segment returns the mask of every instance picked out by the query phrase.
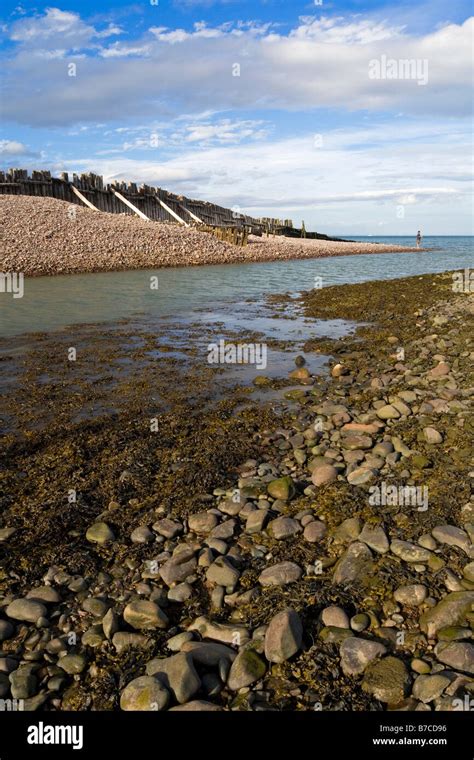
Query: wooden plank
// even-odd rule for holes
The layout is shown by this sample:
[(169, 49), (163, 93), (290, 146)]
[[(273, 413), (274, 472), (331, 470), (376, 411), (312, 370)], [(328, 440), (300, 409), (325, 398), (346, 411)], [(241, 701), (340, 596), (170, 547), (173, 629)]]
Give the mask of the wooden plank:
[(95, 211), (99, 211), (99, 209), (90, 202), (73, 184), (69, 184), (74, 194), (87, 206), (91, 209)]
[(114, 188), (110, 188), (116, 197), (130, 208), (141, 218), (146, 221), (151, 221), (148, 217), (133, 204), (116, 190)]
[(187, 227), (189, 227), (188, 223), (187, 223), (177, 214), (163, 201), (157, 196), (155, 196), (156, 201), (172, 216), (180, 223)]
[(181, 209), (188, 213), (191, 218), (195, 221), (201, 224), (204, 222), (196, 215), (187, 208), (182, 204), (180, 204), (182, 203), (178, 204)]

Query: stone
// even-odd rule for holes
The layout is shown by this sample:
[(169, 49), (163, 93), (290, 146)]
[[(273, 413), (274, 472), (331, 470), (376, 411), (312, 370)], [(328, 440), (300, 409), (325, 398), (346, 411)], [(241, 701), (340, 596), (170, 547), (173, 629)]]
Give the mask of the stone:
[(426, 704), (440, 697), (445, 688), (449, 685), (450, 679), (439, 674), (429, 675), (425, 675), (421, 674), (414, 681), (412, 693), (415, 698)]
[(469, 539), (467, 532), (453, 525), (446, 524), (444, 525), (436, 526), (432, 531), (432, 535), (438, 542), (452, 546), (457, 546), (469, 555), (473, 548)]
[(474, 644), (463, 642), (453, 642), (449, 643), (439, 643), (436, 649), (436, 655), (438, 660), (444, 664), (456, 670), (460, 670), (467, 673), (474, 675)]
[(286, 501), (291, 499), (295, 495), (296, 489), (293, 481), (290, 476), (285, 476), (280, 478), (279, 478), (272, 481), (268, 484), (267, 489), (268, 494), (274, 498)]
[(33, 599), (40, 602), (44, 604), (59, 604), (61, 601), (61, 597), (57, 590), (50, 586), (41, 586), (31, 589), (26, 595), (26, 599)]
[(113, 541), (115, 538), (113, 531), (105, 522), (97, 522), (89, 527), (86, 533), (86, 538), (89, 542), (104, 545)]
[(10, 638), (14, 635), (14, 628), (12, 624), (8, 621), (0, 619), (0, 642), (4, 641)]
[(131, 535), (131, 539), (132, 543), (141, 544), (151, 543), (156, 539), (152, 531), (146, 526), (139, 526), (132, 531)]
[(74, 675), (82, 673), (86, 666), (87, 662), (86, 657), (81, 654), (67, 654), (62, 657), (58, 659), (57, 665), (70, 675)]
[(167, 629), (169, 621), (166, 615), (157, 604), (151, 601), (143, 600), (138, 600), (130, 603), (125, 607), (123, 615), (125, 621), (134, 628), (138, 630)]
[(262, 586), (281, 586), (298, 581), (302, 575), (302, 570), (295, 562), (286, 561), (266, 568), (260, 575), (258, 579)]
[(246, 532), (250, 534), (263, 531), (269, 515), (269, 510), (265, 509), (256, 509), (248, 515), (246, 522)]
[(444, 437), (435, 428), (431, 427), (425, 427), (423, 430), (423, 435), (425, 440), (428, 444), (435, 445), (442, 443)]
[(469, 562), (463, 569), (463, 575), (465, 579), (472, 583), (474, 583), (474, 562)]
[(259, 680), (265, 675), (266, 669), (266, 665), (256, 652), (251, 649), (247, 649), (242, 651), (238, 654), (231, 667), (227, 683), (228, 688), (232, 691), (237, 691), (241, 688), (245, 687)]
[(313, 520), (305, 525), (303, 536), (304, 540), (310, 543), (315, 543), (323, 539), (327, 532), (327, 528), (325, 523), (319, 520)]
[(94, 597), (88, 597), (83, 601), (82, 605), (82, 609), (87, 612), (98, 618), (103, 618), (109, 608), (109, 604), (102, 599)]
[(366, 544), (359, 542), (354, 542), (348, 548), (339, 560), (336, 565), (333, 577), (333, 583), (336, 584), (350, 583), (360, 579), (364, 576), (371, 572), (373, 568), (372, 555)]
[(200, 679), (194, 665), (193, 660), (190, 654), (185, 652), (181, 652), (166, 658), (156, 658), (148, 662), (145, 669), (148, 676), (154, 676), (171, 694), (176, 701), (181, 704), (189, 701), (200, 688), (201, 684)]
[(205, 642), (187, 641), (181, 647), (181, 651), (186, 652), (190, 654), (194, 662), (207, 667), (217, 667), (221, 661), (225, 660), (231, 662), (236, 658), (236, 652), (232, 648), (224, 644), (212, 642)]
[(204, 712), (213, 711), (222, 711), (221, 707), (210, 702), (203, 700), (194, 700), (178, 706), (173, 707), (168, 711), (200, 711)]
[(343, 641), (340, 650), (342, 670), (346, 676), (357, 676), (362, 674), (370, 663), (376, 659), (383, 656), (387, 651), (385, 646), (378, 642), (366, 640), (361, 638), (350, 636)]
[(193, 573), (197, 565), (197, 561), (192, 551), (185, 550), (174, 555), (162, 565), (159, 572), (161, 577), (166, 584), (170, 586), (174, 583), (182, 582)]
[(33, 623), (36, 623), (38, 619), (47, 616), (47, 607), (41, 602), (29, 599), (16, 599), (7, 606), (6, 611), (6, 615), (10, 618), (21, 621)]
[(341, 607), (334, 605), (330, 605), (323, 610), (321, 614), (321, 619), (324, 625), (328, 627), (349, 628), (349, 618), (345, 611)]
[(130, 648), (135, 648), (142, 649), (147, 648), (150, 644), (150, 640), (142, 634), (118, 631), (112, 636), (112, 643), (118, 654), (120, 654)]
[(9, 676), (11, 692), (11, 696), (15, 699), (26, 699), (33, 696), (35, 694), (37, 687), (37, 679), (31, 670), (31, 666), (27, 665), (22, 665), (11, 673)]
[(347, 480), (349, 484), (356, 485), (362, 485), (369, 482), (374, 479), (376, 473), (375, 473), (373, 469), (366, 466), (362, 466), (351, 471), (347, 476)]
[(381, 407), (382, 408), (377, 409), (376, 413), (379, 418), (383, 420), (397, 419), (401, 416), (399, 412), (394, 405), (389, 404)]
[(329, 464), (325, 465), (322, 465), (313, 470), (311, 477), (312, 483), (317, 486), (319, 486), (335, 481), (337, 478), (338, 472), (336, 468)]
[(365, 613), (358, 613), (353, 616), (350, 620), (350, 626), (353, 631), (357, 632), (361, 632), (370, 627), (371, 621), (370, 617)]
[(269, 522), (267, 529), (268, 533), (275, 539), (280, 540), (293, 536), (302, 531), (302, 526), (297, 520), (287, 517), (279, 517)]
[(183, 525), (178, 521), (168, 518), (164, 518), (154, 523), (152, 527), (158, 533), (166, 538), (172, 539), (178, 535), (183, 532)]
[(105, 635), (108, 640), (111, 640), (113, 636), (119, 629), (119, 620), (118, 616), (111, 607), (106, 613), (103, 618), (102, 623), (102, 627)]
[(299, 615), (294, 609), (289, 609), (279, 613), (272, 618), (267, 629), (265, 636), (265, 657), (270, 662), (280, 663), (285, 661), (292, 657), (301, 648), (303, 632), (303, 626)]
[(191, 598), (193, 594), (193, 587), (188, 583), (184, 582), (175, 586), (168, 591), (167, 597), (169, 601), (174, 602), (181, 603)]
[(218, 524), (218, 519), (216, 515), (210, 512), (201, 512), (190, 516), (189, 515), (188, 522), (189, 529), (194, 532), (200, 534), (206, 534), (211, 532)]
[(449, 374), (450, 370), (450, 365), (443, 361), (440, 361), (437, 365), (428, 372), (428, 378), (436, 378), (443, 377), (448, 374)]
[(5, 528), (1, 528), (0, 531), (0, 543), (4, 543), (5, 542), (15, 534), (16, 530), (16, 529), (11, 527), (7, 527)]
[(384, 703), (396, 705), (401, 702), (407, 695), (410, 681), (408, 672), (402, 660), (392, 656), (387, 656), (381, 660), (372, 663), (366, 668), (362, 684), (362, 688), (365, 692), (369, 693), (376, 699)]
[(357, 539), (361, 530), (361, 524), (359, 518), (355, 517), (345, 519), (334, 531), (334, 538), (337, 543), (349, 543)]
[(169, 694), (166, 688), (161, 684), (159, 680), (151, 676), (141, 676), (131, 681), (122, 692), (120, 699), (120, 706), (123, 711), (161, 711), (167, 707), (169, 700)]
[(421, 584), (407, 584), (397, 588), (394, 593), (394, 600), (405, 606), (418, 606), (424, 602), (427, 596), (427, 590), (425, 586)]
[(239, 572), (227, 557), (220, 556), (211, 564), (206, 573), (206, 577), (209, 582), (226, 587), (234, 587), (238, 581), (240, 576)]
[(405, 561), (415, 563), (419, 563), (428, 562), (432, 556), (432, 553), (428, 550), (414, 544), (402, 540), (394, 539), (390, 546), (391, 552)]
[(370, 436), (359, 434), (354, 433), (352, 434), (347, 434), (343, 436), (341, 441), (343, 449), (354, 450), (366, 450), (372, 448), (373, 444), (373, 440)]
[(471, 605), (474, 604), (474, 590), (472, 591), (462, 591), (452, 592), (448, 594), (434, 607), (426, 611), (420, 618), (420, 628), (424, 632), (431, 638), (442, 628), (446, 626), (460, 625), (465, 622), (466, 616), (471, 610)]
[(365, 523), (358, 540), (366, 544), (372, 549), (378, 553), (383, 554), (389, 551), (389, 542), (386, 534), (384, 530), (381, 526), (373, 526), (367, 523)]
[(247, 643), (250, 639), (250, 635), (248, 629), (244, 626), (240, 624), (227, 624), (210, 621), (204, 616), (200, 616), (193, 621), (188, 627), (188, 631), (195, 631), (199, 632), (202, 638), (209, 639), (223, 643), (241, 646)]

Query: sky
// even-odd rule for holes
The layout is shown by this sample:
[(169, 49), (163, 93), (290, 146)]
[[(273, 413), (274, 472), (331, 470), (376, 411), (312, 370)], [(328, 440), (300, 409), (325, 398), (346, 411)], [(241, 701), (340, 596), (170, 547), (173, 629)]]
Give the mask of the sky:
[(102, 174), (107, 182), (116, 179), (142, 182), (237, 209), (247, 214), (292, 219), (295, 225), (334, 235), (415, 235), (418, 228), (426, 235), (472, 234), (472, 64), (474, 20), (470, 1), (394, 2), (359, 0), (153, 0), (98, 2), (87, 0), (52, 0), (52, 5), (4, 0), (0, 14), (0, 168), (16, 167)]

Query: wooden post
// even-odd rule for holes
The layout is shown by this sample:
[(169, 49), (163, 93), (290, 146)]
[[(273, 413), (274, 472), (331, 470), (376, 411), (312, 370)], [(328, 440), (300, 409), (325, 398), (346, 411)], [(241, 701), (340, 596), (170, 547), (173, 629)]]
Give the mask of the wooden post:
[(182, 204), (179, 204), (179, 206), (183, 211), (187, 212), (192, 219), (197, 222), (201, 224), (203, 223), (201, 219)]
[(74, 194), (87, 206), (92, 210), (96, 211), (100, 210), (90, 202), (73, 184), (69, 184)]
[(146, 221), (150, 221), (150, 219), (142, 212), (127, 199), (112, 187), (111, 189), (115, 196), (134, 211), (139, 217)]
[(159, 197), (155, 196), (155, 198), (160, 205), (173, 217), (181, 224), (187, 227), (189, 227), (189, 225), (164, 202)]

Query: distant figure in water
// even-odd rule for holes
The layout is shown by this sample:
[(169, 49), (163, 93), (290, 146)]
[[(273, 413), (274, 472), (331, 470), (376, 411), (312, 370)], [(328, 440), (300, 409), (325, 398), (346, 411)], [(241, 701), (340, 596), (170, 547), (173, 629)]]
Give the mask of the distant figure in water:
[(416, 247), (419, 248), (421, 247), (422, 237), (421, 232), (422, 231), (418, 230), (416, 238)]

